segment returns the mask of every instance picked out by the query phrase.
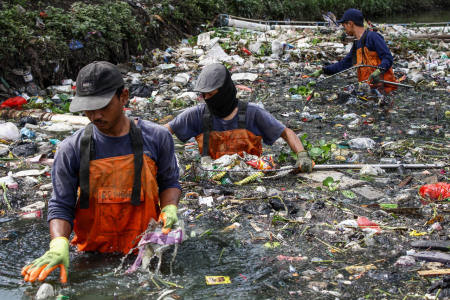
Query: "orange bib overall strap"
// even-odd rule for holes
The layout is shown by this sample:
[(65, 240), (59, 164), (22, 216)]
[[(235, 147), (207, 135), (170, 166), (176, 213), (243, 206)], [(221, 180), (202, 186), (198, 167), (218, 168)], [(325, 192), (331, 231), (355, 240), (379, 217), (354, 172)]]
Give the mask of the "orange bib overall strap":
[[(361, 48), (356, 50), (356, 41), (353, 49), (352, 61), (353, 65), (359, 65), (364, 64), (368, 65), (379, 66), (381, 62), (381, 60), (376, 52), (377, 51), (370, 51), (365, 45), (367, 35), (369, 31), (367, 29), (361, 38)], [(357, 69), (358, 75), (358, 80), (363, 81), (367, 80), (372, 73), (377, 69), (369, 67), (361, 67)], [(390, 69), (384, 72), (381, 69), (380, 79), (393, 82), (397, 82), (394, 75), (392, 66)], [(372, 89), (384, 89), (388, 93), (397, 90), (397, 86), (387, 84), (381, 83), (377, 85), (370, 85)]]
[[(158, 188), (156, 180), (156, 163), (143, 153), (142, 132), (132, 121), (130, 131), (132, 139), (133, 154), (96, 160), (89, 160), (96, 156), (91, 144), (87, 149), (86, 144), (81, 146), (81, 160), (88, 158), (89, 163), (88, 174), (82, 173), (84, 169), (80, 168), (80, 197), (76, 208), (74, 224), (75, 237), (72, 241), (80, 251), (119, 252), (128, 253), (139, 241), (138, 236), (146, 229), (151, 218), (157, 220), (159, 213)], [(81, 196), (83, 191), (81, 184), (83, 177), (89, 180), (89, 190), (87, 202), (83, 204)], [(92, 139), (92, 130), (85, 130), (85, 137)], [(139, 176), (136, 176), (137, 169), (135, 164), (140, 162)], [(135, 187), (138, 180), (139, 190)], [(143, 181), (143, 186), (139, 183)]]
[(261, 136), (257, 136), (248, 130), (246, 128), (246, 120), (247, 102), (239, 101), (238, 104), (238, 129), (223, 131), (212, 131), (212, 117), (207, 106), (203, 115), (203, 134), (198, 135), (196, 138), (199, 148), (199, 150), (202, 156), (211, 156), (211, 158), (216, 159), (224, 155), (229, 155), (238, 154), (242, 157), (244, 152), (254, 155), (260, 156), (262, 152)]

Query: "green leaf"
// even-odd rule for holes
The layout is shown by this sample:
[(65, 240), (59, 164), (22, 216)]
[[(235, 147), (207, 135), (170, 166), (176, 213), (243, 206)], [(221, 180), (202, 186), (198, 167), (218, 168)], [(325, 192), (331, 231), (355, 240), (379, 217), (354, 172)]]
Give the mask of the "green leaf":
[(320, 156), (323, 152), (323, 150), (321, 148), (317, 147), (312, 147), (314, 148), (310, 148), (312, 149), (308, 151), (310, 152), (308, 152), (311, 157), (316, 157)]
[(287, 157), (288, 159), (289, 155), (288, 153), (281, 153), (278, 158), (278, 159), (280, 163), (284, 163), (287, 162)]
[(68, 101), (69, 97), (69, 95), (65, 94), (59, 94), (58, 97), (64, 102)]
[(334, 179), (332, 177), (328, 177), (324, 180), (323, 180), (322, 184), (325, 186), (329, 187), (334, 183), (335, 183)]
[(348, 198), (352, 199), (356, 198), (356, 194), (353, 192), (349, 190), (344, 190), (342, 191), (341, 191), (344, 196)]
[(383, 208), (395, 209), (399, 207), (398, 206), (397, 204), (391, 204), (385, 203), (387, 204), (379, 204), (380, 207)]

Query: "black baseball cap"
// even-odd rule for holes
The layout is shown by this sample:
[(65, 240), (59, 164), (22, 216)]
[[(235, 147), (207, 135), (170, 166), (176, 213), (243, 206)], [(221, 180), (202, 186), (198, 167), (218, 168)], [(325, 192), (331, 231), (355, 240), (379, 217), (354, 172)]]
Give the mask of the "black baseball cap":
[(365, 23), (364, 22), (364, 18), (363, 15), (361, 11), (356, 9), (348, 9), (344, 14), (342, 17), (342, 19), (337, 22), (340, 23), (341, 23), (349, 21), (353, 21), (356, 25)]
[(224, 65), (217, 63), (213, 63), (215, 64), (210, 64), (204, 67), (198, 78), (194, 87), (194, 92), (201, 92), (208, 93), (222, 87), (225, 81), (226, 77), (228, 71)]
[(71, 103), (69, 109), (72, 112), (76, 112), (86, 110), (94, 110), (102, 108), (108, 105), (111, 100), (118, 89), (124, 85), (124, 81), (120, 71), (115, 65), (105, 61), (97, 61), (84, 66), (78, 74), (76, 82), (76, 94)]

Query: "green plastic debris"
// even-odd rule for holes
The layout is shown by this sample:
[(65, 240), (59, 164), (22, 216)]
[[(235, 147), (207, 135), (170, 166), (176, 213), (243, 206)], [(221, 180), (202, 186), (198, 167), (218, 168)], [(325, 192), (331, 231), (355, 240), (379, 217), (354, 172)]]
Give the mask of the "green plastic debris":
[(278, 242), (268, 242), (264, 244), (264, 247), (269, 249), (273, 249), (278, 247), (282, 245)]

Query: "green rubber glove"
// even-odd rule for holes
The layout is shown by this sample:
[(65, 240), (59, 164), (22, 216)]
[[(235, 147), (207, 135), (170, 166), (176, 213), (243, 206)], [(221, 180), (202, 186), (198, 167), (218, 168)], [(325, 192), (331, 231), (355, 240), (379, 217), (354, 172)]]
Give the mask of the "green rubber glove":
[(320, 69), (316, 71), (309, 75), (311, 77), (317, 78), (322, 74), (324, 73), (323, 69)]
[(48, 275), (54, 270), (59, 267), (60, 269), (60, 277), (61, 283), (67, 283), (67, 278), (69, 263), (69, 242), (67, 238), (63, 237), (57, 237), (50, 242), (50, 249), (42, 256), (23, 268), (21, 274), (26, 277), (23, 279), (26, 281), (33, 282), (37, 279), (41, 281), (45, 280)]
[(310, 157), (306, 150), (302, 150), (302, 151), (297, 152), (297, 160), (296, 165), (300, 170), (300, 172), (305, 173), (305, 172), (309, 173), (311, 172), (313, 167), (315, 164), (313, 160)]
[(178, 222), (177, 211), (177, 206), (175, 205), (166, 205), (161, 211), (158, 222), (159, 221), (163, 220), (164, 224), (162, 231), (164, 234), (168, 234), (171, 230), (173, 225), (177, 222)]
[(381, 73), (380, 69), (375, 70), (371, 75), (370, 75), (368, 79), (371, 84), (378, 84), (380, 81), (380, 73)]

